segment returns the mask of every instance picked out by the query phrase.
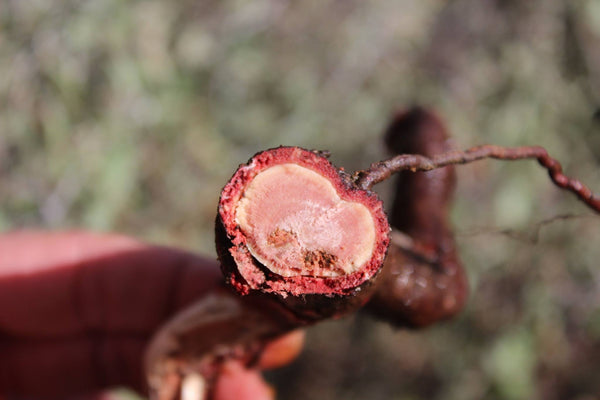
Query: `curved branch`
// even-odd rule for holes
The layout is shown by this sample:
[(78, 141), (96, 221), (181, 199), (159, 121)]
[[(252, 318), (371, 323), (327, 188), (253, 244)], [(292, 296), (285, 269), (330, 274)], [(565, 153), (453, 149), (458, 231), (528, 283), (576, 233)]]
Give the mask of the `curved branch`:
[(510, 148), (487, 144), (475, 147), (462, 151), (452, 151), (430, 157), (416, 154), (402, 154), (385, 161), (374, 163), (367, 170), (357, 171), (354, 175), (354, 182), (361, 188), (368, 190), (374, 185), (387, 179), (394, 173), (407, 170), (414, 172), (419, 171), (428, 171), (444, 167), (449, 165), (464, 164), (483, 159), (490, 158), (504, 160), (537, 159), (540, 164), (547, 169), (550, 177), (556, 186), (573, 192), (579, 199), (596, 212), (600, 212), (600, 197), (596, 195), (580, 181), (569, 177), (563, 174), (561, 164), (549, 155), (543, 147), (537, 146), (527, 146)]

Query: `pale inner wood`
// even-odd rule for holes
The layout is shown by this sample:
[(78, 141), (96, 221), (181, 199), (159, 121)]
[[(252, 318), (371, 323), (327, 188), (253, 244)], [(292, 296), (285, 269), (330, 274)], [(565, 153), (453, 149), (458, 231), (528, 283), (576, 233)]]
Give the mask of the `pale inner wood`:
[(236, 210), (236, 222), (247, 238), (248, 248), (254, 257), (273, 272), (287, 277), (300, 275), (322, 277), (334, 277), (353, 273), (371, 258), (375, 242), (375, 223), (368, 208), (362, 204), (342, 200), (329, 180), (307, 168), (292, 163), (273, 166), (259, 173), (247, 187)]

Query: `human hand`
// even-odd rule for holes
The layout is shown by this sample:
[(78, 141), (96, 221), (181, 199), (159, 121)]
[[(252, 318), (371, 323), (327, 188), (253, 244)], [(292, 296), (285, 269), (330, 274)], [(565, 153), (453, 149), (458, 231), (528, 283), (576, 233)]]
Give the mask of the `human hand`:
[[(42, 232), (17, 232), (0, 235), (0, 395), (54, 398), (87, 395), (116, 386), (127, 386), (143, 394), (147, 390), (143, 368), (144, 353), (149, 340), (166, 321), (184, 308), (221, 285), (222, 278), (216, 262), (181, 250), (145, 244), (125, 236), (95, 234), (83, 232), (50, 233)], [(237, 399), (272, 399), (273, 393), (256, 370), (249, 370), (232, 361), (223, 370), (215, 387), (215, 396), (218, 400)], [(272, 342), (264, 349), (257, 368), (271, 368), (287, 363), (297, 355), (302, 345), (302, 333), (294, 332)]]

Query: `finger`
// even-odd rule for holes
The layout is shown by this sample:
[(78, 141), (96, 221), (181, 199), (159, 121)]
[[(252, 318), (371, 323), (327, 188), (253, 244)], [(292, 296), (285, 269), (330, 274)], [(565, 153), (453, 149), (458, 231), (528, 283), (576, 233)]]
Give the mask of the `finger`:
[(257, 370), (250, 370), (243, 367), (243, 365), (235, 361), (230, 361), (224, 365), (221, 375), (219, 377), (215, 386), (215, 400), (274, 400), (274, 390), (265, 382), (260, 374)]
[(305, 338), (305, 332), (301, 330), (296, 330), (280, 337), (270, 342), (264, 349), (258, 362), (258, 367), (262, 369), (268, 369), (277, 368), (288, 364), (298, 357), (304, 344)]
[(24, 232), (0, 235), (0, 355), (0, 392), (53, 396), (66, 395), (118, 384), (142, 388), (142, 352), (148, 338), (167, 318), (219, 284), (221, 278), (216, 263), (182, 251), (144, 244), (127, 237), (76, 232), (62, 233)]
[[(246, 369), (238, 362), (232, 361), (226, 363), (218, 380), (215, 389), (215, 396), (216, 400), (244, 400), (248, 399), (267, 400), (271, 400), (275, 398), (275, 394), (274, 389), (265, 382), (258, 370), (254, 369)], [(282, 336), (270, 342), (264, 349), (258, 362), (258, 368), (265, 369), (277, 368), (289, 363), (299, 355), (304, 344), (305, 334), (303, 330), (297, 330)]]
[(218, 285), (221, 278), (216, 263), (179, 250), (145, 244), (127, 237), (76, 232), (60, 233), (25, 232), (0, 236), (0, 331), (13, 336), (31, 337), (65, 335), (98, 331), (105, 332), (149, 333), (175, 312)]

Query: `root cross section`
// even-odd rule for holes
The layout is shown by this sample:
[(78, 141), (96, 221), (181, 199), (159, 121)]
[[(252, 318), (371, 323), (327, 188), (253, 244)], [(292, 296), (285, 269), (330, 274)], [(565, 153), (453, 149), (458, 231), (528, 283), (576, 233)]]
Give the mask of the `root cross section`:
[(330, 181), (312, 170), (292, 163), (273, 166), (259, 173), (246, 188), (236, 210), (236, 222), (248, 240), (248, 249), (255, 258), (273, 272), (284, 277), (298, 276), (331, 277), (347, 275), (356, 271), (371, 258), (375, 243), (375, 223), (367, 207), (362, 204), (342, 200)]

